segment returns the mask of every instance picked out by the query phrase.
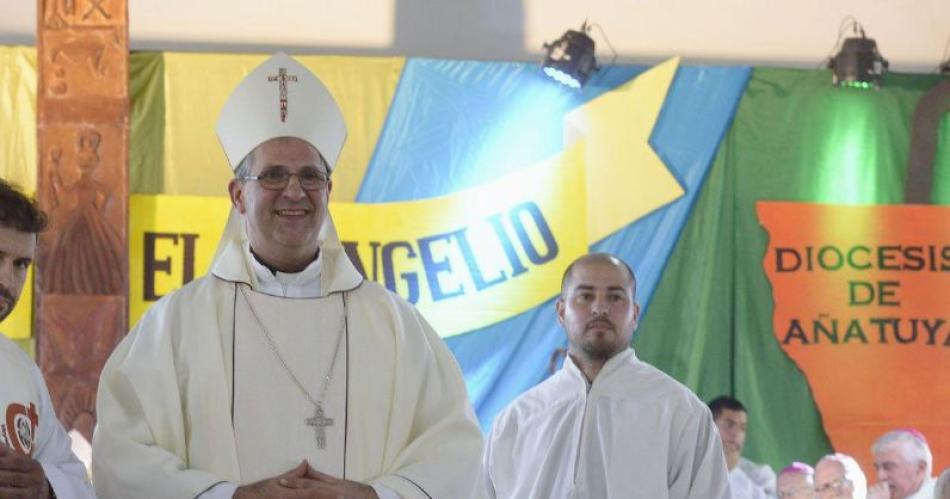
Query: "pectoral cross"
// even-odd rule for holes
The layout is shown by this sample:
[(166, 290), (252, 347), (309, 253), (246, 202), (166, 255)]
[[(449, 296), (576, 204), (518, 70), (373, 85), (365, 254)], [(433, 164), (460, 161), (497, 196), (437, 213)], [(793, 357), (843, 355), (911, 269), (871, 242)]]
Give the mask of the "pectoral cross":
[(333, 425), (333, 419), (326, 418), (321, 404), (316, 404), (314, 416), (305, 420), (306, 425), (314, 427), (317, 448), (322, 450), (326, 448), (326, 428), (327, 428)]
[(279, 68), (277, 76), (268, 76), (268, 81), (270, 82), (277, 81), (279, 89), (279, 105), (281, 122), (285, 122), (288, 110), (288, 91), (287, 82), (297, 82), (297, 75), (288, 75), (286, 68)]

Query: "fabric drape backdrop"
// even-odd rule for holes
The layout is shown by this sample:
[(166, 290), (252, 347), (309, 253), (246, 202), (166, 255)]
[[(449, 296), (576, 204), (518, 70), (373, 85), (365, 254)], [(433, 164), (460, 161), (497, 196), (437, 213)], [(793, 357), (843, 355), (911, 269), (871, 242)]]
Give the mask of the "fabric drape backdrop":
[[(746, 454), (780, 469), (795, 459), (812, 463), (831, 450), (808, 384), (798, 367), (781, 350), (772, 332), (773, 296), (762, 267), (768, 237), (755, 215), (756, 200), (784, 200), (839, 204), (902, 204), (912, 116), (920, 97), (940, 80), (940, 76), (888, 74), (880, 91), (864, 91), (832, 88), (828, 71), (755, 68), (732, 126), (720, 147), (709, 176), (634, 342), (639, 354), (694, 388), (706, 400), (718, 393), (732, 393), (751, 410)], [(935, 204), (948, 204), (949, 147), (946, 117), (943, 121), (933, 192)], [(950, 383), (950, 364), (926, 367), (943, 370), (945, 382)], [(945, 464), (949, 457), (936, 456)]]
[[(880, 91), (833, 89), (829, 71), (690, 66), (679, 67), (649, 141), (685, 194), (597, 243), (591, 249), (617, 253), (633, 265), (639, 276), (638, 300), (644, 305), (644, 315), (634, 341), (639, 356), (687, 384), (704, 400), (723, 393), (733, 393), (750, 408), (750, 429), (746, 455), (778, 468), (794, 460), (812, 462), (831, 449), (806, 377), (780, 348), (772, 332), (773, 297), (761, 264), (768, 240), (755, 214), (756, 200), (785, 200), (836, 204), (901, 203), (912, 115), (917, 101), (941, 76), (888, 74)], [(458, 192), (513, 173), (564, 149), (564, 115), (647, 71), (645, 66), (615, 66), (600, 72), (582, 92), (570, 92), (550, 84), (533, 64), (416, 59), (307, 56), (306, 63), (318, 68), (346, 115), (351, 133), (335, 179), (334, 200), (372, 203), (419, 200)], [(130, 62), (131, 128), (130, 167), (131, 192), (143, 196), (220, 196), (230, 175), (212, 130), (216, 111), (234, 83), (264, 56), (162, 53), (133, 53)], [(553, 314), (553, 297), (540, 306), (487, 327), (446, 338), (462, 367), (483, 428), (513, 398), (546, 377), (552, 352), (566, 343)], [(31, 191), (35, 188), (35, 51), (28, 47), (0, 47), (1, 174)], [(940, 125), (933, 189), (934, 203), (950, 204), (950, 120), (945, 116)], [(2, 325), (5, 331), (30, 331), (27, 301)], [(929, 367), (949, 375), (947, 365)]]

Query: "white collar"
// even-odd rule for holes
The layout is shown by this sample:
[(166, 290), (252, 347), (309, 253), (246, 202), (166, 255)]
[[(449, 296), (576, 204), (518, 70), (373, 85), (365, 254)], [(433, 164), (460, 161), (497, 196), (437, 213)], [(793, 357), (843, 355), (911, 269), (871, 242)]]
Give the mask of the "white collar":
[(292, 273), (286, 273), (278, 271), (273, 272), (259, 261), (250, 251), (249, 245), (245, 242), (244, 249), (255, 273), (256, 281), (255, 291), (271, 295), (292, 298), (315, 298), (320, 296), (320, 282), (322, 271), (322, 252), (318, 252), (318, 257), (300, 272)]
[(565, 356), (564, 364), (562, 370), (566, 371), (567, 375), (576, 382), (582, 382), (586, 392), (588, 392), (598, 380), (608, 376), (625, 364), (636, 362), (637, 358), (632, 347), (626, 349), (616, 354), (608, 360), (601, 369), (593, 383), (589, 381), (571, 357), (569, 353)]

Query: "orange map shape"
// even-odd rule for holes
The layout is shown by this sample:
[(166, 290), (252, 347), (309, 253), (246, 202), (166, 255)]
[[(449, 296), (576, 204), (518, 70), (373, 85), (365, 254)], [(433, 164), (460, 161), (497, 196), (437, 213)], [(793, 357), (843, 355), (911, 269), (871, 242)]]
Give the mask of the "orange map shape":
[(876, 480), (870, 448), (877, 437), (894, 428), (911, 427), (920, 430), (927, 438), (933, 454), (935, 474), (950, 464), (950, 241), (950, 206), (892, 205), (848, 206), (758, 201), (756, 215), (770, 236), (762, 266), (772, 286), (774, 303), (773, 330), (775, 340), (805, 375), (833, 448), (856, 458), (873, 484)]

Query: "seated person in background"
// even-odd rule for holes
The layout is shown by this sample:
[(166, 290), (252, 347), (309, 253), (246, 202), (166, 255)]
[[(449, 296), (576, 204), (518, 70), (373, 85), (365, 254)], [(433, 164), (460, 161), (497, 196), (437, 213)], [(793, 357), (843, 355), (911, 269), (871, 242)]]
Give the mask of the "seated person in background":
[(934, 491), (934, 499), (950, 499), (950, 468), (947, 468), (942, 472), (937, 480)]
[(748, 414), (745, 408), (739, 400), (728, 396), (720, 396), (710, 401), (709, 406), (721, 437), (734, 498), (738, 499), (749, 498), (765, 498), (774, 497), (776, 478), (774, 471), (768, 466), (755, 463), (741, 457), (747, 433)]
[(932, 499), (936, 480), (932, 477), (933, 458), (925, 437), (919, 431), (911, 429), (897, 429), (884, 434), (874, 444), (872, 448), (878, 481), (888, 487), (891, 499)]
[(791, 464), (779, 472), (777, 479), (777, 495), (778, 499), (817, 499), (814, 480), (814, 469), (807, 464), (795, 461)]
[(888, 497), (886, 488), (880, 487), (868, 488), (865, 475), (856, 461), (850, 456), (839, 453), (823, 456), (815, 466), (815, 488), (820, 499), (884, 499)]

